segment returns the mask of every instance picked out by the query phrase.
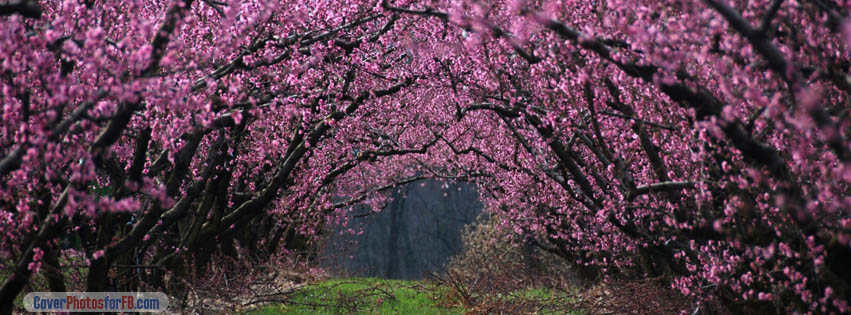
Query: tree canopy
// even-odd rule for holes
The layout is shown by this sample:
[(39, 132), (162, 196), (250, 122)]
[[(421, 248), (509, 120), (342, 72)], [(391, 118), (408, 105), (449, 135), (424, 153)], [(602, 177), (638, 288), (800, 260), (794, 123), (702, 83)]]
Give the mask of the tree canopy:
[[(317, 0), (299, 1), (241, 0), (168, 1), (16, 0), (0, 3), (0, 254), (7, 277), (0, 289), (1, 314), (38, 272), (45, 273), (52, 290), (65, 291), (59, 259), (72, 238), (88, 265), (87, 292), (163, 287), (165, 270), (205, 270), (229, 257), (267, 258), (283, 251), (295, 238), (316, 236), (327, 222), (348, 221), (350, 205), (364, 201), (379, 210), (393, 187), (427, 178), (475, 182), (487, 211), (503, 215), (503, 227), (528, 236), (534, 242), (597, 275), (668, 276), (673, 287), (702, 301), (719, 301), (736, 311), (848, 312), (851, 293), (851, 145), (848, 2), (832, 0), (670, 0), (522, 1)], [(159, 266), (144, 273), (123, 265)]]

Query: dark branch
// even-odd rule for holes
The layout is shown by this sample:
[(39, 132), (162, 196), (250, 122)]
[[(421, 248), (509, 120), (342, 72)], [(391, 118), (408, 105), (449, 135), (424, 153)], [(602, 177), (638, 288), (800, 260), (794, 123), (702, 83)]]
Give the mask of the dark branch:
[(166, 14), (165, 20), (160, 26), (151, 42), (152, 49), (151, 52), (149, 65), (142, 71), (140, 76), (144, 77), (152, 74), (158, 70), (161, 61), (165, 54), (168, 43), (169, 43), (171, 34), (177, 26), (178, 21), (182, 19), (192, 3), (192, 0), (181, 0), (170, 7)]
[(695, 183), (690, 181), (669, 181), (667, 182), (663, 182), (640, 186), (636, 187), (635, 191), (635, 195), (632, 196), (633, 198), (637, 196), (654, 192), (669, 191), (676, 191), (684, 189), (692, 189), (695, 187)]
[(4, 16), (16, 14), (19, 14), (24, 17), (29, 18), (40, 18), (42, 14), (42, 10), (37, 0), (10, 0), (5, 3), (0, 4), (0, 16)]
[[(338, 202), (333, 204), (333, 208), (343, 208), (357, 203), (361, 201), (365, 200), (369, 193), (376, 192), (381, 192), (403, 185), (421, 180), (428, 178), (425, 176), (421, 175), (407, 178), (388, 184), (375, 188), (361, 194), (356, 197), (347, 200), (342, 202)], [(355, 217), (364, 217), (369, 215), (371, 213), (365, 213), (367, 214), (353, 215)]]
[(780, 8), (784, 0), (773, 0), (771, 7), (767, 11), (763, 17), (758, 31), (765, 36), (767, 33), (772, 21), (776, 15)]

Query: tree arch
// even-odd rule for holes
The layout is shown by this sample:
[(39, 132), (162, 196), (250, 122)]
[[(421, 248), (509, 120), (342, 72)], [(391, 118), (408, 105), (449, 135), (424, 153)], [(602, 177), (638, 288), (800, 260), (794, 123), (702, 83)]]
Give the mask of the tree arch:
[[(157, 1), (144, 4), (73, 1), (14, 1), (0, 5), (0, 79), (3, 121), (0, 125), (0, 254), (9, 273), (0, 290), (0, 305), (8, 305), (37, 272), (45, 272), (53, 290), (65, 291), (57, 258), (71, 233), (82, 239), (81, 252), (89, 266), (87, 291), (164, 285), (158, 271), (125, 278), (109, 275), (116, 266), (141, 261), (161, 269), (208, 268), (220, 256), (271, 256), (293, 230), (310, 237), (328, 220), (346, 220), (345, 206), (362, 201), (381, 207), (388, 187), (425, 178), (464, 179), (480, 186), (487, 209), (505, 214), (504, 227), (534, 236), (539, 245), (598, 272), (669, 276), (674, 288), (704, 299), (718, 299), (737, 310), (848, 312), (850, 203), (848, 192), (848, 68), (846, 7), (831, 1), (637, 1), (501, 1), (458, 3), (439, 1)], [(349, 200), (332, 203), (332, 194)]]

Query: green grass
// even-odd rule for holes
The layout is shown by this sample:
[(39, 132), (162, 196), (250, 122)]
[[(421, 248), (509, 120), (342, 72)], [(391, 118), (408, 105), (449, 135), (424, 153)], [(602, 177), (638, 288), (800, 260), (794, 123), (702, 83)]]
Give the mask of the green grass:
[(571, 298), (567, 293), (556, 290), (540, 288), (531, 288), (504, 294), (480, 297), (481, 305), (465, 307), (455, 298), (450, 288), (429, 282), (392, 280), (369, 278), (328, 279), (305, 287), (290, 295), (284, 303), (266, 305), (247, 312), (246, 315), (299, 314), (446, 314), (489, 313), (499, 309), (511, 312), (543, 314), (570, 314), (579, 315), (584, 313), (567, 307)]
[(442, 294), (446, 289), (422, 282), (368, 278), (352, 278), (328, 280), (317, 283), (304, 288), (290, 296), (286, 303), (265, 306), (246, 313), (251, 315), (280, 314), (350, 314), (354, 313), (371, 314), (463, 314), (464, 309), (457, 306), (439, 306)]

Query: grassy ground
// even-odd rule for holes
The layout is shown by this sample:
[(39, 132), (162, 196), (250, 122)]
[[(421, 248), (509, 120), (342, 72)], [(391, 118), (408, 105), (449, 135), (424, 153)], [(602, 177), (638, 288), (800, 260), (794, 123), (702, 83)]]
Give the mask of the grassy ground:
[(475, 304), (464, 302), (448, 287), (425, 281), (408, 281), (367, 278), (350, 278), (326, 280), (305, 287), (288, 296), (284, 303), (266, 305), (247, 312), (247, 315), (286, 314), (466, 314), (490, 313), (494, 311), (505, 311), (513, 313), (560, 314), (582, 314), (582, 312), (570, 309), (565, 309), (567, 294), (547, 289), (531, 289), (492, 296), (480, 297)]

